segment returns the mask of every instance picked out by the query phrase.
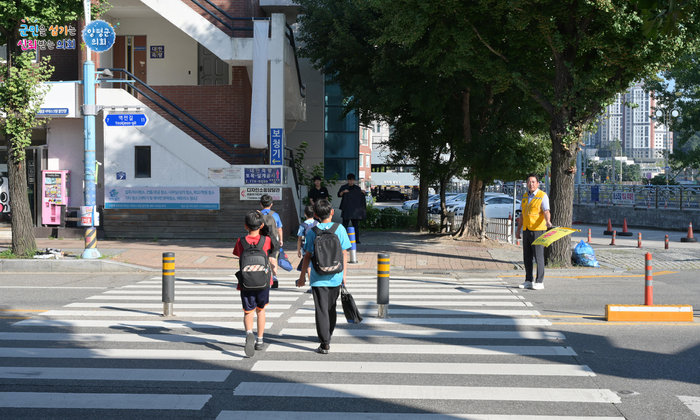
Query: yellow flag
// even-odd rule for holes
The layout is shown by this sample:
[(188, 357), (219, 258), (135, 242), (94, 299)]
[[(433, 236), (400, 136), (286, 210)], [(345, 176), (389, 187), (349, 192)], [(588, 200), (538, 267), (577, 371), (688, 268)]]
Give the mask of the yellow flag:
[(534, 241), (533, 240), (532, 245), (543, 245), (547, 247), (557, 240), (562, 238), (575, 232), (581, 232), (577, 229), (568, 228), (564, 227), (553, 227), (540, 236)]

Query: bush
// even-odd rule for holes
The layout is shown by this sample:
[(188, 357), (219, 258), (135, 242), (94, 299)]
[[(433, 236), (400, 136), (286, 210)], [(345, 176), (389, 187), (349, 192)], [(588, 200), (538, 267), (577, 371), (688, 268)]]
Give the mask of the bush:
[(378, 209), (372, 206), (367, 206), (367, 219), (360, 221), (363, 229), (395, 230), (402, 229), (410, 229), (417, 225), (417, 210), (412, 210), (407, 213), (395, 208), (390, 208)]

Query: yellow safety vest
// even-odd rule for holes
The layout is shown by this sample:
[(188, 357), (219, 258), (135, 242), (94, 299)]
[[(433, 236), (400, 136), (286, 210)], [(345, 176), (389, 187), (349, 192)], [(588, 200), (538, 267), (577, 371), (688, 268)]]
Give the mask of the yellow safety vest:
[(534, 197), (529, 201), (528, 192), (525, 193), (521, 201), (521, 205), (523, 224), (523, 230), (534, 231), (542, 231), (547, 229), (544, 213), (541, 208), (542, 204), (542, 200), (545, 196), (544, 192), (538, 189)]

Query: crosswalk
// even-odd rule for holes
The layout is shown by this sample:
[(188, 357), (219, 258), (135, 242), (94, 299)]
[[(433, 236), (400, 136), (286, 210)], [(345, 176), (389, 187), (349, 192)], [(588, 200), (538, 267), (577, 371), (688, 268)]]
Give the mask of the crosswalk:
[[(329, 355), (315, 354), (317, 343), (312, 296), (299, 289), (280, 289), (273, 292), (267, 314), (266, 348), (250, 359), (244, 357), (240, 303), (232, 276), (177, 280), (175, 319), (161, 318), (160, 279), (154, 278), (101, 293), (13, 324), (9, 331), (0, 331), (0, 381), (17, 385), (17, 391), (0, 393), (0, 409), (37, 410), (146, 410), (181, 411), (219, 420), (264, 418), (303, 419), (307, 418), (417, 420), (467, 419), (472, 420), (621, 420), (613, 406), (621, 400), (615, 392), (595, 386), (595, 371), (576, 362), (577, 353), (525, 297), (500, 279), (405, 277), (391, 279), (391, 301), (388, 318), (376, 318), (376, 281), (373, 277), (350, 277), (347, 284), (365, 318), (359, 325), (345, 323), (341, 305)], [(50, 384), (53, 392), (35, 392), (36, 387)], [(111, 392), (132, 388), (132, 393)], [(292, 279), (282, 279), (282, 284), (292, 284)]]

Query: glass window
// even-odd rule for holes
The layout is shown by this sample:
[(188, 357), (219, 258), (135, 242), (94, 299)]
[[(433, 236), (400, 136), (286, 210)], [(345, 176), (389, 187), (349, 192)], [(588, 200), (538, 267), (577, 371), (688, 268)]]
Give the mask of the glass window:
[(135, 146), (135, 178), (151, 178), (151, 146)]
[(352, 132), (357, 133), (358, 129), (358, 121), (354, 112), (350, 112), (344, 118), (340, 119), (340, 118), (345, 108), (338, 106), (327, 106), (325, 110), (325, 123), (326, 131), (343, 132)]

